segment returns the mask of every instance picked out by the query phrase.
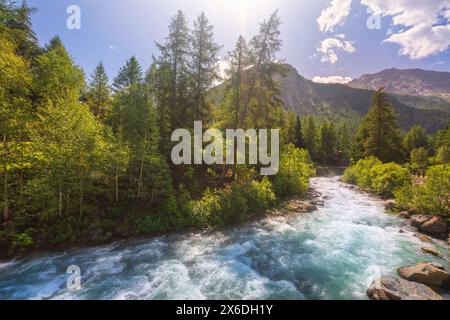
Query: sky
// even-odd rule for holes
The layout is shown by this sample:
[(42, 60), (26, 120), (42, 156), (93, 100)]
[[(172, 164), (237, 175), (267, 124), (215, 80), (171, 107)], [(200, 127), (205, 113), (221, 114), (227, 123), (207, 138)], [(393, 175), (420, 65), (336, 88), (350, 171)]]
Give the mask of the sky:
[[(235, 43), (240, 34), (249, 39), (259, 31), (259, 23), (277, 9), (283, 23), (281, 27), (283, 48), (278, 57), (294, 66), (302, 76), (320, 82), (347, 82), (364, 74), (375, 73), (388, 68), (408, 69), (413, 68), (450, 72), (450, 0), (210, 0), (27, 0), (28, 4), (38, 9), (32, 19), (34, 29), (41, 44), (45, 43), (58, 34), (76, 62), (89, 75), (101, 60), (110, 76), (114, 77), (126, 60), (134, 54), (146, 69), (158, 52), (155, 42), (162, 42), (167, 35), (171, 17), (180, 9), (184, 11), (192, 27), (195, 18), (203, 11), (214, 26), (216, 42), (223, 46), (220, 58), (224, 59)], [(73, 6), (79, 9), (79, 17)], [(68, 28), (67, 21), (72, 27)]]

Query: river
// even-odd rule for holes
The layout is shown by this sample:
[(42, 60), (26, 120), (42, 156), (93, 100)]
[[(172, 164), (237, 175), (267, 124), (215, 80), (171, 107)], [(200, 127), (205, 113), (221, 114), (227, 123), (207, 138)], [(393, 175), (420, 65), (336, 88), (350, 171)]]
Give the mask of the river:
[[(445, 260), (422, 253), (420, 247), (424, 245), (415, 235), (415, 231), (407, 225), (407, 221), (385, 213), (383, 203), (375, 198), (348, 188), (335, 177), (312, 178), (311, 185), (324, 197), (324, 205), (313, 213), (293, 215), (286, 217), (272, 217), (220, 232), (172, 235), (144, 240), (121, 241), (105, 246), (30, 257), (20, 261), (12, 261), (0, 264), (0, 299), (367, 299), (365, 289), (375, 277), (387, 274), (395, 275), (396, 268), (422, 261), (436, 261), (449, 268), (449, 264)], [(68, 277), (66, 270), (69, 265), (78, 265), (81, 271), (81, 290), (69, 291), (66, 284)], [(446, 249), (442, 243), (434, 246), (444, 254)]]

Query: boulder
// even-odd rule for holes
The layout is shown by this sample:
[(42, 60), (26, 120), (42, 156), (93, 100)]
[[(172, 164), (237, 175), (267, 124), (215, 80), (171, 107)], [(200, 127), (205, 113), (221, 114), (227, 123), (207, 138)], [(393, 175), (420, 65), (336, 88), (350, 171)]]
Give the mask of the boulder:
[(441, 217), (435, 216), (430, 219), (424, 223), (422, 225), (420, 229), (424, 232), (432, 234), (442, 234), (447, 232), (447, 225), (444, 220)]
[(413, 281), (432, 286), (445, 287), (450, 284), (450, 272), (446, 271), (442, 266), (436, 263), (430, 263), (422, 262), (412, 266), (402, 267), (397, 270), (399, 275), (404, 279), (409, 281)]
[(373, 300), (443, 300), (441, 296), (427, 286), (422, 284), (408, 281), (400, 278), (388, 276), (382, 276), (382, 277), (374, 281), (367, 290), (367, 296)]
[(384, 202), (385, 210), (390, 211), (392, 211), (396, 209), (397, 205), (395, 200), (387, 200)]
[(415, 215), (411, 217), (411, 224), (413, 227), (420, 228), (423, 223), (427, 222), (430, 218), (429, 216), (421, 215)]
[(417, 228), (422, 232), (434, 235), (444, 235), (447, 231), (447, 225), (441, 217), (435, 216), (414, 215), (411, 219), (411, 225)]
[(424, 246), (426, 247), (422, 247), (421, 250), (426, 253), (428, 253), (437, 257), (443, 258), (443, 257), (440, 252), (433, 248), (434, 247)]

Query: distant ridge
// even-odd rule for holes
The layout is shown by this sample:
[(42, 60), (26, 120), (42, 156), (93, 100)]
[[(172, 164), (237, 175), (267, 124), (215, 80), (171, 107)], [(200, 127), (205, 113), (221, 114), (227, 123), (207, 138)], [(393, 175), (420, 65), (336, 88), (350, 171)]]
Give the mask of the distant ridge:
[(410, 69), (402, 70), (391, 68), (392, 69), (387, 69), (375, 74), (368, 74), (352, 81), (348, 85), (355, 88), (374, 90), (384, 85), (386, 92), (402, 95), (409, 95), (440, 98), (445, 100), (450, 103), (450, 72), (441, 72), (418, 69)]

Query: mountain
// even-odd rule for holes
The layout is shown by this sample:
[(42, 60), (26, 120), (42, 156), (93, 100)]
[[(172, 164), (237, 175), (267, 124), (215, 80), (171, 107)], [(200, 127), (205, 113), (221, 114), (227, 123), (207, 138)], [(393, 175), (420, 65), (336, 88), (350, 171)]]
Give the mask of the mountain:
[[(355, 88), (374, 90), (384, 87), (386, 92), (400, 95), (400, 100), (402, 99), (401, 95), (418, 96), (428, 97), (433, 100), (428, 100), (428, 105), (439, 104), (445, 104), (447, 101), (448, 110), (450, 110), (450, 72), (440, 72), (417, 69), (400, 70), (393, 68), (379, 72), (381, 73), (364, 75), (360, 78), (352, 81), (348, 85)], [(422, 108), (427, 107), (425, 104)]]
[[(281, 88), (281, 98), (284, 104), (286, 110), (294, 112), (303, 116), (310, 115), (321, 116), (330, 119), (348, 119), (353, 126), (357, 124), (361, 117), (367, 114), (371, 105), (372, 98), (374, 90), (360, 89), (340, 84), (326, 84), (316, 83), (301, 76), (293, 66), (286, 65), (287, 72), (285, 76), (277, 75), (275, 79), (279, 81)], [(419, 109), (400, 101), (397, 96), (391, 95), (391, 101), (398, 116), (399, 125), (406, 130), (417, 124), (421, 124), (430, 134), (444, 127), (450, 126), (450, 112), (445, 110), (433, 110)], [(223, 89), (226, 84), (223, 83), (212, 90), (211, 97), (217, 104), (223, 99)], [(414, 104), (425, 104), (428, 98), (418, 97), (414, 97)]]
[[(279, 75), (277, 78), (281, 85), (282, 92), (281, 97), (284, 103), (286, 109), (302, 115), (321, 115), (333, 118), (337, 116), (350, 116), (352, 115), (363, 116), (369, 111), (374, 90), (359, 89), (340, 84), (322, 84), (313, 82), (299, 75), (294, 67), (287, 65), (288, 72), (285, 77)], [(390, 95), (393, 106), (399, 117), (399, 125), (404, 129), (408, 129), (419, 122), (428, 132), (434, 132), (449, 125), (450, 123), (450, 112), (445, 110), (429, 110), (419, 109), (401, 102), (397, 96)], [(427, 98), (415, 97), (417, 103), (426, 103)]]

